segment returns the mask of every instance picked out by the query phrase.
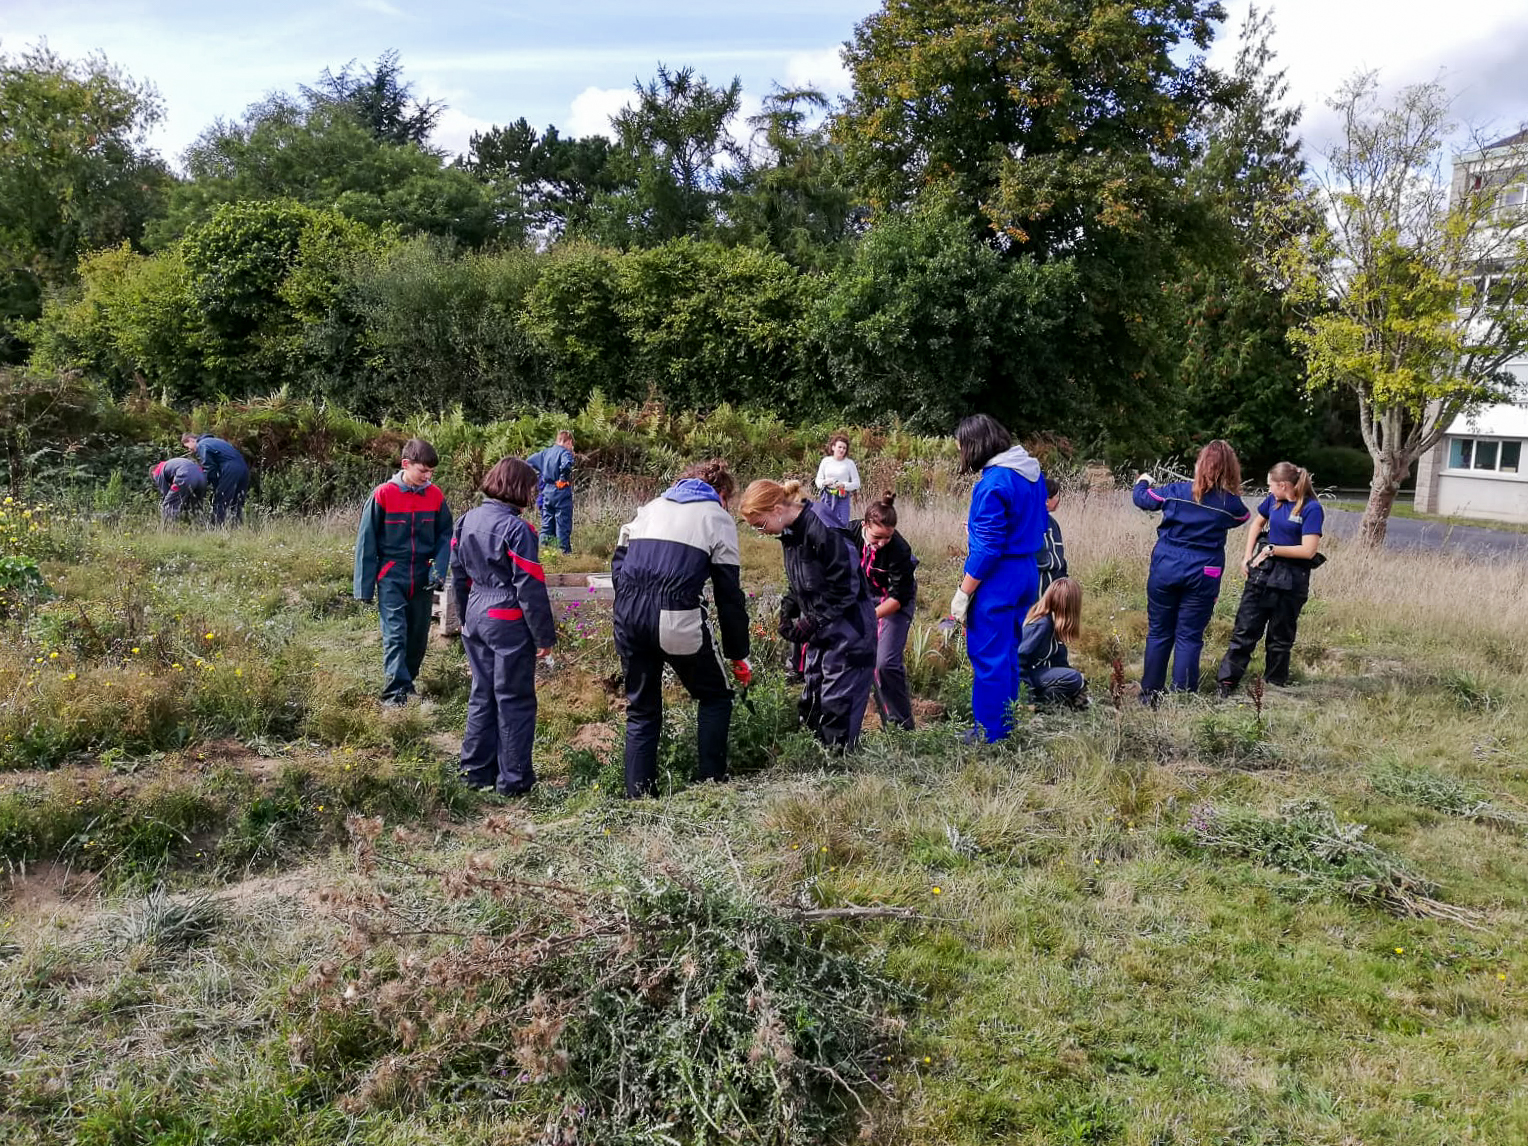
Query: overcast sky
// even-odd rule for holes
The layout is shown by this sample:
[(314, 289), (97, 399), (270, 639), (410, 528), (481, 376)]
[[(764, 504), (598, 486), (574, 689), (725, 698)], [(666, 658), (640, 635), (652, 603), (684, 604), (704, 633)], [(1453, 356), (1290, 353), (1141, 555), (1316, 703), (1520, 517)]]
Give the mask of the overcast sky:
[[(693, 65), (715, 83), (741, 77), (751, 110), (773, 82), (813, 83), (837, 96), (848, 88), (837, 50), (858, 21), (879, 6), (870, 0), (566, 0), (562, 3), (470, 0), (253, 0), (225, 6), (200, 0), (0, 0), (0, 50), (11, 52), (45, 37), (56, 51), (71, 58), (99, 50), (134, 76), (155, 83), (164, 98), (167, 117), (152, 142), (173, 160), (215, 117), (234, 117), (271, 90), (289, 90), (353, 59), (368, 63), (395, 47), (418, 94), (446, 101), (436, 143), (461, 152), (473, 131), (523, 116), (539, 128), (554, 122), (566, 133), (585, 134), (608, 129), (608, 116), (628, 99), (634, 81), (651, 77), (657, 64)], [(1528, 120), (1528, 2), (1517, 0), (1286, 0), (1274, 6), (1277, 49), (1292, 83), (1292, 99), (1306, 107), (1305, 137), (1319, 143), (1331, 128), (1323, 102), (1346, 76), (1359, 67), (1379, 69), (1387, 86), (1441, 77), (1457, 94), (1460, 115), (1504, 136)], [(1228, 66), (1247, 0), (1232, 0), (1226, 29), (1211, 56)]]

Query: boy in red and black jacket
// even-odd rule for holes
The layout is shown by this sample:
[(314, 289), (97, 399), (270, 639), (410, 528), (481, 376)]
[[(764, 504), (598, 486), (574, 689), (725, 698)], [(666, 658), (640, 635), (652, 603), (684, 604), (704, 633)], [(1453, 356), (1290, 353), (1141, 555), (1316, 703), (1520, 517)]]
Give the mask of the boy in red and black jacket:
[(453, 518), (441, 490), (431, 482), (439, 458), (432, 445), (413, 438), (403, 446), (401, 472), (374, 490), (362, 513), (355, 551), (354, 594), (361, 601), (378, 600), (384, 658), (385, 682), (381, 699), (387, 707), (402, 707), (412, 693), (428, 642), (434, 589), (443, 583), (448, 567)]

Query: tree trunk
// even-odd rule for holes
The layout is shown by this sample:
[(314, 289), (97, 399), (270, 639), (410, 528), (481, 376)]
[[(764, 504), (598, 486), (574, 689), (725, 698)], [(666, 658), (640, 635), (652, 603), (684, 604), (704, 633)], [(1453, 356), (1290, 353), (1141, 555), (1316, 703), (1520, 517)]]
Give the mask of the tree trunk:
[(1398, 489), (1407, 472), (1408, 466), (1398, 466), (1396, 458), (1383, 456), (1374, 458), (1374, 467), (1369, 496), (1359, 528), (1359, 544), (1367, 548), (1376, 548), (1382, 546), (1386, 536), (1389, 519)]

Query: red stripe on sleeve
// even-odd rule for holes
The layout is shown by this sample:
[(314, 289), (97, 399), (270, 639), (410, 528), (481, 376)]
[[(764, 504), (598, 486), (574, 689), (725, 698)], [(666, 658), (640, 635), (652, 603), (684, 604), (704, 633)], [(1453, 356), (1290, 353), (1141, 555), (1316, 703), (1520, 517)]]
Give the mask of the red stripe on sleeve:
[(507, 554), (514, 564), (524, 572), (539, 582), (545, 583), (545, 575), (542, 565), (536, 562), (528, 560), (511, 550), (507, 550)]

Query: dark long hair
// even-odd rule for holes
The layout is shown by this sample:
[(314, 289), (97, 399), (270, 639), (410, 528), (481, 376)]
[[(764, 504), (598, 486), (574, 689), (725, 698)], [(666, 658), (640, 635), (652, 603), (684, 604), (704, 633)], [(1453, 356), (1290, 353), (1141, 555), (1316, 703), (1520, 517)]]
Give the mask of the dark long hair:
[(967, 417), (960, 422), (955, 434), (960, 452), (960, 469), (962, 473), (980, 472), (991, 459), (1011, 448), (1012, 440), (1007, 429), (988, 414), (975, 414)]
[(1217, 439), (1203, 446), (1196, 460), (1192, 488), (1193, 497), (1196, 502), (1201, 502), (1207, 492), (1217, 489), (1233, 495), (1241, 494), (1241, 472), (1238, 458), (1232, 446), (1224, 439)]

